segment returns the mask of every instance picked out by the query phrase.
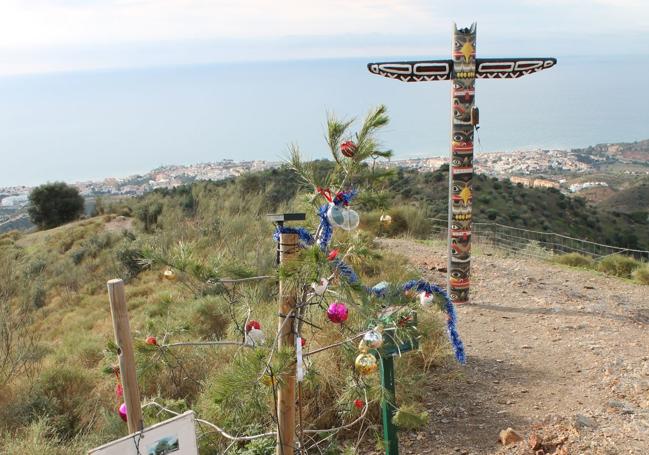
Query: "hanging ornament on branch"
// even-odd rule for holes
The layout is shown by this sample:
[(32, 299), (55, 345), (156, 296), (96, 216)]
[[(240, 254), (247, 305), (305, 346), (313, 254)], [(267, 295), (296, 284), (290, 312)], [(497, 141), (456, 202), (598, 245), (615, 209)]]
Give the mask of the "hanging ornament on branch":
[[(369, 349), (379, 349), (383, 344), (383, 335), (379, 329), (372, 329), (365, 333), (361, 341), (361, 345), (366, 351)], [(363, 351), (363, 349), (360, 350)]]
[(125, 422), (127, 422), (127, 408), (125, 403), (123, 403), (119, 406), (118, 411), (118, 413), (121, 419)]
[(246, 329), (245, 344), (249, 346), (256, 346), (263, 345), (265, 341), (265, 337), (264, 333), (261, 329), (261, 326), (259, 322), (252, 320), (246, 324)]
[(329, 305), (327, 312), (327, 316), (330, 321), (334, 323), (342, 323), (348, 319), (349, 312), (347, 307), (345, 303), (336, 301)]
[(348, 231), (352, 230), (358, 227), (360, 220), (358, 213), (355, 211), (346, 207), (333, 204), (330, 205), (327, 215), (328, 220), (333, 226), (341, 228)]
[(169, 281), (176, 281), (177, 277), (175, 272), (171, 269), (170, 268), (166, 270), (165, 270), (163, 274), (163, 278)]
[(361, 376), (365, 376), (373, 373), (378, 369), (377, 361), (374, 355), (365, 352), (358, 355), (355, 360), (355, 366), (356, 370)]
[(316, 295), (321, 296), (326, 292), (329, 283), (327, 279), (323, 278), (321, 278), (319, 283), (312, 283), (311, 286), (313, 290)]
[(341, 153), (347, 158), (351, 158), (355, 155), (357, 148), (356, 144), (353, 141), (350, 140), (343, 142), (340, 146)]

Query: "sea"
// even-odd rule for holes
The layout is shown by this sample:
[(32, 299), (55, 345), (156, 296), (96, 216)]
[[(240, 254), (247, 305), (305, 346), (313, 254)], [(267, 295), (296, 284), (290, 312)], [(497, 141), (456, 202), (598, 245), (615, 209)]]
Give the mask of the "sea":
[[(286, 160), (289, 145), (297, 144), (306, 158), (328, 157), (324, 136), (327, 115), (359, 120), (374, 106), (386, 104), (391, 122), (378, 136), (383, 146), (400, 159), (430, 156), (445, 156), (449, 149), (450, 115), (450, 82), (405, 83), (369, 74), (366, 63), (384, 60), (376, 57), (364, 59), (342, 59), (256, 62), (70, 72), (0, 77), (0, 187), (23, 184), (32, 185), (55, 180), (72, 182), (142, 173), (162, 165), (226, 160)], [(476, 137), (476, 153), (537, 149), (565, 149), (607, 142), (633, 141), (649, 138), (649, 93), (647, 89), (649, 58), (623, 55), (607, 57), (560, 56), (556, 67), (515, 80), (477, 80), (476, 103), (479, 108), (481, 124)]]

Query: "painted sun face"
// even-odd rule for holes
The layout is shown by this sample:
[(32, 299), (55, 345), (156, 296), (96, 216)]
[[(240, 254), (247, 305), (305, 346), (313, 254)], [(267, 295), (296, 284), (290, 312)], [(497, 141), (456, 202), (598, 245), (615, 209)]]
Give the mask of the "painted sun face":
[(467, 207), (472, 200), (472, 188), (471, 181), (463, 181), (455, 180), (452, 184), (452, 197), (454, 208), (455, 208), (456, 202), (459, 206), (460, 202), (463, 207)]

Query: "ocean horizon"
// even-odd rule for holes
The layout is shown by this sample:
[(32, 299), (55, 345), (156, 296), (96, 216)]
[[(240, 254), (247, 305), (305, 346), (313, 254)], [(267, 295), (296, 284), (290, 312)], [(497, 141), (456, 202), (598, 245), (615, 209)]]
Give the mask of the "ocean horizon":
[[(80, 181), (144, 173), (161, 165), (188, 164), (226, 159), (279, 161), (287, 157), (289, 144), (298, 143), (306, 158), (328, 157), (324, 136), (327, 112), (343, 118), (362, 117), (371, 107), (385, 103), (392, 121), (380, 137), (385, 148), (394, 150), (395, 159), (448, 155), (450, 125), (450, 82), (405, 83), (376, 76), (367, 72), (366, 63), (380, 59), (343, 59), (225, 63), (134, 69), (101, 70), (0, 77), (0, 186), (33, 185), (53, 180)], [(649, 95), (644, 88), (649, 59), (614, 55), (610, 57), (559, 57), (556, 67), (515, 80), (478, 80), (476, 84), (476, 104), (480, 109), (481, 124), (475, 139), (475, 153), (538, 149), (567, 149), (609, 142), (630, 142), (649, 138)]]

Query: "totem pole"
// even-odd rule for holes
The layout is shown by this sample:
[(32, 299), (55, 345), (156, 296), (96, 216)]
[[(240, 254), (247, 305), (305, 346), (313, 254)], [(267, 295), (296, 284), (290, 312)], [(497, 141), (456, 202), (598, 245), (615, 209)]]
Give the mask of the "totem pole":
[(451, 96), (452, 109), (451, 160), (449, 167), (448, 253), (448, 291), (453, 303), (466, 303), (469, 299), (472, 210), (473, 144), (474, 130), (478, 123), (478, 111), (475, 105), (475, 78), (492, 79), (518, 78), (553, 66), (557, 63), (555, 58), (498, 58), (476, 59), (476, 23), (469, 28), (458, 29), (454, 24), (452, 55), (452, 60), (437, 60), (369, 63), (368, 68), (371, 73), (407, 82), (414, 82), (448, 80), (453, 80)]

